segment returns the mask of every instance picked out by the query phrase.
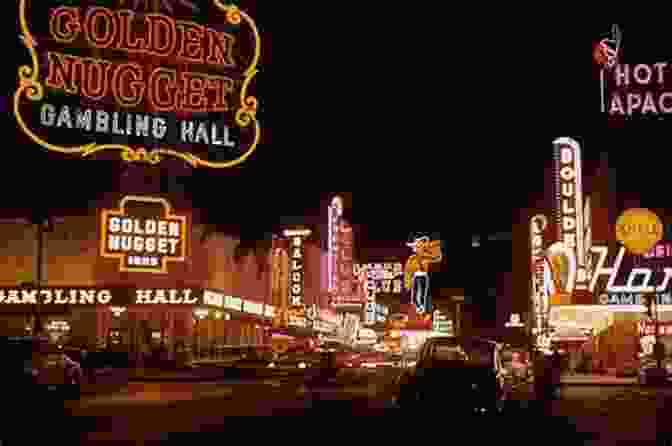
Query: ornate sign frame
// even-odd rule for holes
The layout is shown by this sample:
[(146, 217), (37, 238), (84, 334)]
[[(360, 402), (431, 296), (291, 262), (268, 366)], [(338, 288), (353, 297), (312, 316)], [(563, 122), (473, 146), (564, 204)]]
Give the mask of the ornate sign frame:
[(20, 38), (31, 56), (31, 64), (18, 66), (19, 83), (14, 95), (13, 112), (19, 127), (33, 142), (48, 150), (85, 158), (104, 150), (118, 150), (122, 159), (128, 162), (136, 161), (157, 164), (164, 160), (166, 156), (180, 158), (193, 167), (228, 168), (236, 166), (250, 157), (260, 142), (260, 125), (256, 118), (258, 102), (256, 97), (246, 95), (249, 84), (258, 72), (257, 68), (260, 58), (261, 49), (260, 36), (255, 21), (247, 14), (234, 5), (224, 5), (221, 0), (213, 0), (214, 5), (225, 14), (226, 22), (232, 25), (238, 25), (244, 22), (249, 26), (254, 37), (254, 53), (249, 67), (243, 71), (239, 97), (241, 106), (235, 112), (235, 124), (240, 128), (254, 126), (254, 135), (251, 145), (236, 159), (224, 162), (214, 162), (203, 159), (192, 153), (178, 151), (169, 147), (161, 146), (149, 149), (143, 147), (133, 148), (129, 145), (117, 144), (98, 144), (94, 142), (78, 146), (69, 147), (51, 144), (33, 132), (22, 116), (19, 108), (21, 101), (24, 97), (30, 101), (36, 102), (44, 99), (45, 87), (40, 77), (39, 64), (35, 40), (30, 32), (26, 15), (26, 0), (18, 0), (18, 14), (21, 32)]

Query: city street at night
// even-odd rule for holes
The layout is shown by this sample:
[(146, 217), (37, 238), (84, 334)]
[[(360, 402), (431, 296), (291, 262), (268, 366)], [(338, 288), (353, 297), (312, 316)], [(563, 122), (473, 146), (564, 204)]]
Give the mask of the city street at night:
[[(552, 433), (554, 438), (579, 444), (612, 445), (623, 440), (632, 444), (658, 444), (672, 433), (672, 428), (660, 419), (664, 405), (672, 405), (672, 389), (641, 388), (637, 386), (563, 386), (561, 399), (543, 408), (533, 401), (531, 388), (523, 388), (516, 392), (502, 414), (456, 419), (448, 415), (449, 404), (456, 408), (460, 401), (446, 401), (446, 408), (434, 407), (411, 412), (398, 408), (392, 401), (393, 380), (399, 370), (387, 368), (366, 372), (366, 378), (358, 380), (352, 375), (307, 391), (301, 379), (274, 378), (242, 381), (133, 383), (113, 394), (83, 397), (67, 404), (65, 420), (59, 420), (61, 431), (71, 438), (78, 436), (83, 445), (107, 441), (171, 439), (170, 434), (177, 434), (182, 440), (180, 433), (218, 433), (240, 429), (240, 417), (291, 417), (301, 423), (306, 415), (310, 425), (319, 420), (347, 420), (349, 430), (370, 425), (371, 417), (385, 416), (393, 427), (395, 422), (426, 419), (433, 424), (438, 420), (453, 432), (465, 431), (477, 436), (518, 437), (525, 444), (533, 440), (524, 433), (532, 429)], [(394, 436), (391, 431), (380, 434)]]
[[(477, 16), (464, 28), (429, 8), (409, 33), (398, 30), (416, 11), (359, 2), (347, 11), (306, 2), (288, 7), (248, 0), (56, 1), (16, 0), (8, 10), (16, 25), (7, 39), (10, 76), (0, 102), (10, 132), (3, 140), (5, 194), (0, 203), (0, 368), (4, 411), (0, 421), (0, 445), (57, 444), (241, 444), (450, 445), (672, 445), (672, 290), (672, 209), (659, 180), (667, 175), (672, 63), (665, 27), (586, 21), (537, 21), (510, 7)], [(544, 53), (530, 51), (531, 40), (544, 45)]]

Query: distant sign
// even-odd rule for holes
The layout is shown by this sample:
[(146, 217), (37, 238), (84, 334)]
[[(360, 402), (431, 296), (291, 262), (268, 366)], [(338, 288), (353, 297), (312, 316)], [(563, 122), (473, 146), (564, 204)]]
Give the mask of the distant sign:
[(374, 301), (377, 294), (382, 293), (401, 294), (403, 290), (403, 265), (400, 263), (387, 263), (379, 263), (357, 264), (353, 265), (353, 272), (356, 277), (365, 274), (367, 282), (366, 285), (367, 301)]

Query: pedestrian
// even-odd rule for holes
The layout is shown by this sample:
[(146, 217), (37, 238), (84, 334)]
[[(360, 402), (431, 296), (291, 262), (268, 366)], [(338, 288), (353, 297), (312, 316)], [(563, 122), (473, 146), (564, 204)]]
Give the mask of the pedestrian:
[(549, 378), (549, 368), (548, 364), (549, 362), (541, 350), (534, 353), (533, 369), (534, 367), (534, 388), (537, 401), (542, 402), (546, 401), (548, 396)]
[(88, 349), (86, 345), (82, 345), (80, 349), (80, 359), (84, 377), (86, 378), (87, 382), (91, 383), (95, 380), (92, 372), (90, 361), (91, 361), (90, 355)]
[(559, 392), (561, 380), (561, 376), (563, 367), (563, 359), (558, 350), (554, 349), (551, 356), (550, 367), (551, 367), (550, 374), (550, 383), (551, 388), (549, 390), (553, 399), (557, 398), (559, 396)]

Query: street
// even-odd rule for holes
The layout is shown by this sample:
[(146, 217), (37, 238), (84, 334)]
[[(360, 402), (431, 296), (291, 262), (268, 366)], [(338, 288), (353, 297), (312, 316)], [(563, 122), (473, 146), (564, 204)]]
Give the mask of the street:
[[(633, 444), (658, 444), (672, 437), (672, 423), (667, 423), (663, 417), (665, 404), (672, 408), (672, 391), (632, 386), (563, 386), (561, 399), (546, 406), (539, 406), (532, 401), (528, 388), (518, 392), (502, 414), (465, 420), (450, 419), (440, 407), (433, 407), (422, 413), (410, 413), (395, 406), (391, 400), (391, 385), (397, 372), (393, 369), (372, 370), (359, 382), (351, 376), (318, 388), (306, 389), (298, 378), (279, 378), (239, 381), (134, 383), (114, 394), (83, 397), (67, 404), (64, 419), (57, 420), (60, 432), (76, 435), (81, 444), (95, 444), (101, 441), (171, 439), (165, 435), (193, 432), (229, 433), (242, 428), (240, 417), (264, 416), (273, 418), (265, 421), (259, 435), (269, 434), (284, 425), (319, 431), (335, 420), (348, 421), (343, 426), (354, 433), (359, 429), (371, 429), (371, 416), (386, 415), (385, 427), (379, 427), (380, 435), (393, 438), (415, 428), (422, 422), (441, 431), (445, 427), (452, 436), (462, 431), (475, 436), (491, 436), (495, 439), (515, 438), (524, 443), (541, 441), (534, 436), (542, 434), (573, 444), (612, 445), (624, 440)], [(460, 402), (446, 401), (446, 407)], [(291, 435), (289, 431), (277, 435)]]

